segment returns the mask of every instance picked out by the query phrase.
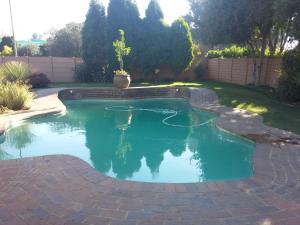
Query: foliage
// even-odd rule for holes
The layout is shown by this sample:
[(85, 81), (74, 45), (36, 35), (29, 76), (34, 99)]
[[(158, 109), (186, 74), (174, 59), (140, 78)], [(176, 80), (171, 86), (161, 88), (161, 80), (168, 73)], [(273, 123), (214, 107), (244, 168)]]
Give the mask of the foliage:
[(86, 81), (86, 77), (87, 79), (90, 75), (89, 76), (88, 71), (85, 63), (80, 64), (76, 65), (75, 70), (75, 80), (78, 82), (89, 82), (87, 81)]
[(295, 49), (286, 53), (283, 58), (283, 74), (281, 78), (280, 79), (279, 86), (279, 90), (280, 96), (284, 99), (291, 101), (295, 101), (300, 102), (300, 51), (299, 49)]
[(194, 71), (198, 79), (203, 79), (207, 72), (207, 70), (205, 66), (206, 65), (204, 65), (200, 63), (195, 69)]
[(48, 87), (48, 86), (50, 83), (50, 81), (46, 75), (42, 73), (35, 73), (27, 77), (26, 82), (31, 88), (44, 88)]
[(0, 66), (0, 82), (11, 82), (24, 81), (27, 76), (31, 73), (30, 67), (25, 63), (16, 61), (10, 61)]
[[(85, 65), (85, 68), (81, 68), (80, 74), (84, 76), (84, 80), (89, 82), (94, 81), (101, 80), (104, 75), (104, 71), (107, 64), (107, 32), (106, 27), (107, 23), (105, 13), (105, 7), (96, 0), (91, 0), (88, 13), (87, 12), (86, 19), (82, 31), (82, 54)], [(83, 69), (87, 72), (82, 73)]]
[(39, 47), (39, 51), (41, 56), (50, 56), (50, 48), (49, 44), (45, 43), (47, 44), (40, 45)]
[[(213, 49), (208, 51), (206, 55), (207, 58), (237, 58), (248, 57), (252, 57), (254, 56), (259, 57), (259, 53), (253, 54), (249, 48), (239, 46), (235, 45), (231, 45), (231, 46), (226, 48), (220, 49)], [(273, 56), (282, 56), (279, 49), (277, 48), (273, 54)], [(271, 57), (270, 49), (268, 48), (266, 49), (265, 50), (265, 56), (267, 56)]]
[(29, 44), (29, 45), (18, 47), (18, 55), (21, 56), (36, 56), (40, 55), (40, 50), (39, 46), (33, 45), (34, 44)]
[(5, 83), (0, 83), (0, 106), (3, 107), (13, 110), (18, 110), (25, 109), (29, 108), (29, 105), (33, 98), (33, 95), (28, 86), (24, 84), (19, 83), (15, 83), (7, 82)]
[(13, 49), (10, 47), (5, 45), (3, 48), (2, 52), (0, 54), (2, 56), (9, 56), (13, 55)]
[(249, 56), (249, 51), (247, 48), (234, 45), (231, 46), (223, 49), (219, 49), (209, 50), (206, 55), (207, 58), (238, 58), (245, 57)]
[(114, 73), (115, 75), (120, 76), (128, 76), (128, 73), (124, 70), (116, 70)]
[(147, 20), (155, 22), (155, 21), (159, 21), (163, 19), (164, 19), (164, 15), (157, 0), (151, 0), (145, 13), (146, 15)]
[(139, 48), (140, 42), (140, 33), (143, 28), (141, 25), (141, 20), (139, 15), (139, 11), (135, 1), (131, 0), (110, 0), (108, 7), (107, 21), (108, 23), (108, 33), (109, 67), (109, 73), (116, 70), (118, 67), (118, 62), (116, 57), (114, 48), (112, 43), (119, 37), (119, 29), (123, 29), (126, 35), (127, 44), (132, 47), (132, 51), (129, 57), (126, 58), (124, 64), (126, 65), (125, 70), (132, 71), (132, 68), (136, 67), (138, 58), (137, 53)]
[(142, 20), (142, 25), (144, 28), (141, 32), (141, 40), (139, 48), (138, 56), (139, 60), (139, 66), (145, 74), (154, 74), (156, 69), (160, 69), (161, 65), (168, 64), (169, 57), (170, 55), (169, 50), (170, 28), (163, 20), (164, 16), (157, 1), (158, 0), (151, 0), (146, 11), (146, 17)]
[(7, 46), (11, 48), (12, 50), (14, 45), (13, 37), (5, 36), (3, 37), (2, 38), (2, 39), (0, 43), (0, 51), (1, 53), (4, 49), (4, 46)]
[(113, 42), (113, 46), (115, 47), (115, 51), (116, 57), (118, 61), (120, 64), (120, 71), (123, 71), (124, 69), (124, 57), (129, 55), (131, 51), (131, 49), (130, 47), (126, 47), (125, 38), (125, 33), (124, 31), (120, 29), (119, 31), (120, 33), (120, 40), (115, 40), (117, 41)]
[(76, 57), (80, 56), (81, 44), (81, 31), (82, 25), (78, 23), (69, 23), (63, 28), (59, 30), (52, 33), (50, 38), (48, 40), (49, 47), (50, 51), (51, 56), (64, 57), (72, 57), (76, 56)]
[(263, 58), (265, 57), (266, 49), (269, 48), (270, 56), (274, 56), (277, 47), (282, 54), (284, 47), (289, 38), (293, 36), (292, 29), (295, 25), (295, 17), (299, 15), (300, 2), (292, 0), (254, 0), (250, 1), (246, 0), (211, 0), (207, 1), (189, 0), (191, 4), (191, 9), (190, 18), (191, 23), (201, 36), (201, 40), (208, 45), (214, 46), (220, 44), (237, 44), (247, 46), (251, 51), (252, 56), (259, 56), (259, 59), (254, 59), (254, 69), (253, 73), (254, 83), (257, 84), (262, 72), (263, 64)]
[(189, 26), (185, 20), (185, 19), (182, 18), (177, 20), (172, 24), (170, 32), (171, 37), (170, 60), (170, 64), (175, 73), (179, 74), (184, 71), (185, 71), (190, 68), (193, 62), (194, 58), (194, 47), (193, 43), (192, 36)]

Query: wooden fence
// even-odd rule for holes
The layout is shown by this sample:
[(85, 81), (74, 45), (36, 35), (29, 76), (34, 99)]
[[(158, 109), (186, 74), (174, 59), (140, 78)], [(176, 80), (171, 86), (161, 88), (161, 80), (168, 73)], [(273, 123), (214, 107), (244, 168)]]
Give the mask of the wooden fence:
[[(230, 58), (228, 59), (210, 59), (207, 61), (208, 73), (207, 75), (208, 79), (224, 82), (238, 84), (242, 85), (246, 85), (253, 82), (253, 71), (254, 69), (253, 60), (249, 58), (245, 58), (237, 59)], [(278, 85), (278, 79), (281, 74), (282, 58), (266, 58), (263, 63), (262, 74), (259, 80), (259, 84), (268, 86), (276, 88)]]
[(11, 61), (20, 61), (26, 63), (31, 66), (32, 70), (38, 72), (43, 73), (47, 75), (51, 82), (74, 82), (75, 80), (75, 71), (76, 65), (77, 65), (83, 62), (80, 58), (74, 58), (52, 57), (28, 57), (24, 56), (26, 57), (0, 57), (0, 65), (6, 62)]
[[(0, 65), (4, 63), (12, 60), (25, 62), (38, 72), (45, 73), (52, 82), (75, 82), (75, 69), (77, 65), (82, 63), (82, 59), (78, 58), (47, 57), (46, 57), (0, 57)], [(246, 85), (253, 82), (253, 63), (252, 59), (245, 58), (237, 59), (211, 59), (207, 60), (207, 66), (208, 70), (207, 74), (207, 78), (213, 80), (243, 85)], [(282, 58), (266, 58), (264, 63), (262, 76), (260, 78), (259, 84), (274, 87), (276, 88), (278, 84), (278, 79), (281, 73)], [(156, 76), (162, 80), (170, 80), (175, 79), (188, 81), (192, 81), (197, 78), (194, 72), (194, 67), (188, 71), (179, 76), (175, 76), (173, 72), (167, 67), (163, 67)], [(153, 80), (153, 77), (149, 76), (145, 76), (141, 73), (137, 73), (132, 76), (132, 80)]]

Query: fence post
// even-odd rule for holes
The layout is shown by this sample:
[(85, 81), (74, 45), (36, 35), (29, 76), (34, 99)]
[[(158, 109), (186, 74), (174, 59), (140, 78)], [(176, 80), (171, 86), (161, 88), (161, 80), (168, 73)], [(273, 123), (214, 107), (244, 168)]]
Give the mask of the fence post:
[(266, 58), (266, 66), (265, 75), (264, 84), (262, 85), (267, 85), (268, 79), (269, 70), (268, 72), (269, 68), (269, 62), (270, 58), (268, 58), (270, 57)]
[(50, 56), (51, 69), (52, 77), (52, 82), (56, 81), (55, 80), (54, 71), (53, 58), (54, 57)]
[(217, 80), (220, 81), (220, 59), (218, 57), (218, 75), (217, 78), (218, 76)]
[(247, 56), (246, 65), (247, 63), (246, 68), (246, 72), (245, 81), (245, 85), (247, 85), (248, 78), (249, 66), (249, 59)]
[(231, 70), (230, 74), (231, 72), (230, 77), (230, 81), (232, 84), (232, 79), (233, 73), (232, 75), (233, 71), (233, 58), (231, 58)]
[(78, 58), (74, 57), (74, 68), (73, 72), (74, 71), (73, 77), (74, 81), (76, 77), (76, 71), (77, 67), (76, 69), (77, 65), (77, 59)]

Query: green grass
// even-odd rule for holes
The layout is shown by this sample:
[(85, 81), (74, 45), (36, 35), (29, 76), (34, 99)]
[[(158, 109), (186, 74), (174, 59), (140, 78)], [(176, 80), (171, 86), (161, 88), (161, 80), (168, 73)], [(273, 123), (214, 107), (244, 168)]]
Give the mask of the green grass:
[[(160, 87), (167, 86), (179, 86), (200, 87), (212, 89), (218, 94), (221, 104), (227, 106), (242, 109), (262, 115), (264, 119), (264, 123), (268, 125), (300, 134), (300, 104), (289, 104), (278, 100), (274, 93), (261, 89), (250, 88), (244, 86), (208, 81), (205, 82), (190, 83), (182, 82), (178, 82), (162, 84), (146, 83), (138, 83), (130, 85), (132, 86), (156, 86)], [(52, 84), (52, 87), (111, 87), (113, 84), (92, 84), (74, 83), (70, 84), (64, 83)]]

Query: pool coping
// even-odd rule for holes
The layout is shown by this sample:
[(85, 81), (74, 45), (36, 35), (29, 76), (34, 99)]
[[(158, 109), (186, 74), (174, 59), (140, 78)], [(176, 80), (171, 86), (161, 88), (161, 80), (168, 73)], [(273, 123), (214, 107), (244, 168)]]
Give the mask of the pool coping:
[[(51, 114), (62, 114), (66, 112), (66, 108), (62, 101), (66, 100), (108, 98), (115, 99), (138, 99), (145, 98), (144, 96), (139, 94), (134, 96), (127, 96), (126, 92), (133, 90), (139, 92), (142, 90), (149, 90), (153, 91), (162, 90), (169, 90), (161, 95), (157, 93), (146, 98), (180, 98), (187, 99), (190, 103), (192, 107), (199, 109), (213, 112), (218, 114), (217, 127), (226, 131), (246, 138), (258, 143), (296, 143), (300, 144), (300, 136), (294, 133), (269, 126), (264, 124), (262, 116), (255, 113), (248, 112), (244, 110), (222, 106), (218, 101), (218, 98), (215, 92), (209, 89), (203, 88), (179, 87), (138, 87), (122, 90), (114, 88), (105, 87), (103, 88), (54, 88), (37, 90), (37, 96), (34, 100), (29, 110), (24, 110), (16, 112), (11, 112), (6, 114), (0, 115), (0, 135), (3, 135), (8, 128), (19, 121), (25, 120), (37, 116), (41, 116)], [(89, 91), (95, 92), (99, 91), (106, 91), (103, 93), (93, 93), (92, 97), (82, 95), (82, 93)], [(117, 93), (114, 97), (113, 93)]]
[[(226, 197), (239, 198), (236, 203), (240, 208), (247, 204), (247, 211), (230, 211), (229, 215), (213, 218), (223, 225), (229, 221), (233, 224), (255, 224), (248, 221), (259, 221), (263, 218), (270, 218), (276, 221), (285, 221), (277, 224), (298, 224), (294, 221), (299, 221), (300, 215), (300, 152), (299, 135), (265, 125), (261, 116), (241, 110), (225, 107), (219, 104), (216, 93), (209, 89), (197, 88), (150, 88), (132, 88), (125, 91), (111, 88), (99, 88), (53, 89), (39, 90), (35, 99), (32, 110), (11, 115), (0, 117), (0, 124), (6, 121), (6, 125), (2, 125), (4, 129), (17, 121), (27, 119), (34, 116), (52, 113), (64, 113), (66, 109), (61, 100), (72, 99), (84, 99), (89, 97), (85, 95), (88, 90), (91, 98), (95, 99), (112, 92), (118, 93), (114, 98), (127, 98), (126, 92), (131, 92), (131, 99), (134, 92), (141, 92), (141, 90), (151, 93), (150, 89), (154, 90), (152, 97), (158, 97), (161, 90), (166, 97), (181, 97), (187, 99), (193, 107), (217, 113), (219, 117), (216, 123), (220, 128), (255, 141), (256, 146), (253, 158), (254, 168), (254, 174), (251, 178), (243, 180), (218, 182), (177, 184), (153, 183), (148, 183), (119, 180), (104, 175), (98, 172), (85, 162), (72, 156), (61, 155), (38, 157), (14, 160), (0, 161), (0, 168), (18, 168), (25, 171), (28, 166), (30, 173), (41, 167), (46, 171), (41, 176), (48, 176), (47, 173), (60, 177), (61, 174), (75, 173), (71, 176), (78, 176), (84, 179), (79, 185), (97, 190), (103, 190), (108, 193), (127, 193), (136, 193), (143, 196), (152, 193), (166, 199), (172, 193), (187, 197), (184, 201), (191, 202), (191, 198), (204, 195), (217, 201), (213, 196), (217, 195), (221, 199)], [(258, 204), (248, 205), (244, 199), (250, 196), (255, 198)], [(234, 222), (237, 217), (245, 219), (246, 223)], [(63, 185), (64, 181), (55, 184), (49, 183), (49, 188), (53, 185)], [(23, 180), (18, 174), (15, 180)], [(287, 223), (288, 219), (292, 219), (292, 223)], [(249, 207), (254, 211), (249, 213)], [(55, 167), (61, 169), (56, 172)], [(127, 210), (127, 215), (132, 212)], [(146, 202), (152, 202), (148, 198)], [(36, 198), (33, 193), (32, 199)], [(196, 218), (195, 214), (190, 217)], [(50, 179), (46, 177), (41, 179)], [(128, 219), (128, 215), (124, 221)]]

